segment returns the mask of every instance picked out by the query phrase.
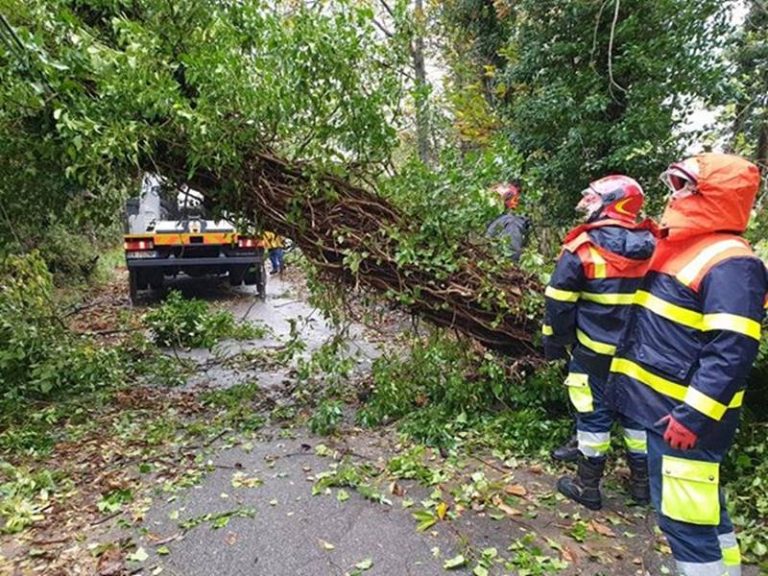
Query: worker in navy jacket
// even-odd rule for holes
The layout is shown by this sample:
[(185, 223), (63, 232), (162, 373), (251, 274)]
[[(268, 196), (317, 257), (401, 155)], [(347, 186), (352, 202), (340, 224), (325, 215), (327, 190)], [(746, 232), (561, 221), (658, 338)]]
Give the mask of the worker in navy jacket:
[(767, 282), (765, 266), (740, 235), (745, 231), (759, 185), (759, 168), (739, 157), (721, 154), (703, 154), (673, 165), (661, 176), (672, 192), (661, 222), (661, 236), (647, 274), (635, 298), (628, 324), (611, 365), (608, 400), (616, 409), (640, 422), (648, 434), (648, 460), (652, 501), (658, 513), (659, 526), (666, 535), (680, 574), (687, 576), (738, 576), (741, 572), (739, 548), (719, 484), (720, 465), (734, 437), (744, 396), (746, 379), (758, 351)]
[[(605, 387), (611, 361), (637, 289), (646, 271), (655, 246), (655, 225), (649, 220), (636, 222), (644, 200), (643, 188), (634, 180), (624, 175), (613, 175), (591, 182), (576, 210), (586, 213), (586, 222), (568, 233), (554, 272), (545, 292), (546, 311), (543, 329), (545, 352), (549, 359), (565, 358), (567, 347), (571, 350), (569, 373), (565, 383), (577, 415), (578, 469), (576, 476), (565, 476), (558, 481), (558, 491), (590, 509), (600, 509), (602, 505), (600, 486), (610, 442), (611, 429), (618, 415), (604, 403)], [(627, 415), (620, 417), (631, 475), (630, 494), (640, 504), (649, 504), (645, 429)]]
[(526, 244), (531, 225), (527, 217), (517, 212), (522, 190), (521, 184), (515, 183), (499, 183), (493, 187), (493, 191), (498, 195), (504, 206), (504, 212), (492, 221), (488, 226), (486, 232), (486, 238), (499, 239), (505, 254), (515, 263), (519, 262), (524, 248)]

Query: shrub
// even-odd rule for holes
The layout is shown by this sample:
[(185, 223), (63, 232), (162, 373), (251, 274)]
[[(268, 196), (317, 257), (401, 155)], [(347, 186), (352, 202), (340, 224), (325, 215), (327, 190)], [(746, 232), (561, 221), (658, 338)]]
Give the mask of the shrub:
[(213, 348), (220, 340), (229, 338), (243, 340), (261, 338), (266, 334), (265, 329), (249, 323), (237, 323), (231, 312), (223, 310), (213, 311), (206, 302), (196, 299), (185, 299), (179, 291), (171, 291), (161, 306), (145, 315), (145, 322), (152, 331), (155, 343), (162, 346), (175, 346), (197, 348)]
[(505, 365), (503, 357), (473, 351), (462, 342), (437, 332), (427, 340), (418, 339), (413, 342), (410, 355), (387, 355), (375, 360), (373, 368), (373, 390), (366, 404), (358, 413), (358, 420), (364, 425), (374, 425), (385, 422), (399, 420), (400, 429), (415, 439), (433, 445), (449, 445), (455, 442), (457, 434), (472, 429), (494, 435), (494, 441), (535, 451), (553, 442), (570, 422), (560, 368), (556, 366), (543, 368), (529, 375), (517, 375)]
[(89, 339), (75, 336), (64, 326), (52, 301), (52, 277), (40, 255), (33, 253), (28, 255), (6, 257), (0, 264), (0, 401), (11, 409), (21, 401), (50, 399), (63, 391), (72, 392), (92, 390), (119, 380), (122, 375), (120, 355), (117, 351), (103, 349)]

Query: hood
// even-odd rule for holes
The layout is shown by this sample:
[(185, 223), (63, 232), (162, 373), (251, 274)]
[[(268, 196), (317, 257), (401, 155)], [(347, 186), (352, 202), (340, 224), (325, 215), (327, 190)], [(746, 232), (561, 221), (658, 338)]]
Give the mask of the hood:
[(741, 233), (746, 230), (752, 207), (759, 187), (760, 175), (757, 166), (744, 159), (737, 156), (722, 154), (702, 154), (692, 158), (698, 165), (697, 193), (685, 198), (669, 201), (662, 217), (661, 226), (662, 232), (671, 239), (681, 239), (699, 234), (719, 231)]
[(648, 229), (630, 229), (614, 226), (592, 229), (588, 233), (594, 243), (605, 250), (632, 260), (646, 260), (652, 256), (656, 241), (653, 231)]

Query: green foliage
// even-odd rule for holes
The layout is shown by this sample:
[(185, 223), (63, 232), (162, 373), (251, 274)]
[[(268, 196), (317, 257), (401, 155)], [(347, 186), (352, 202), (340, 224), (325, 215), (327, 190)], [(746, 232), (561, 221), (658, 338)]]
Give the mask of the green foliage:
[(733, 63), (733, 72), (728, 79), (728, 91), (724, 99), (725, 107), (721, 119), (728, 127), (728, 134), (733, 150), (754, 159), (761, 165), (764, 175), (768, 166), (768, 12), (762, 4), (754, 2), (749, 4), (744, 23), (735, 36), (734, 42), (728, 49), (730, 59)]
[(185, 299), (181, 293), (175, 290), (170, 292), (162, 305), (146, 314), (144, 318), (146, 324), (151, 329), (154, 341), (159, 345), (210, 349), (223, 339), (248, 340), (262, 338), (267, 334), (264, 329), (250, 323), (237, 323), (231, 312), (224, 310), (211, 310), (207, 302), (197, 299)]
[(308, 422), (311, 431), (316, 434), (323, 435), (328, 435), (335, 432), (343, 417), (343, 404), (339, 401), (325, 400), (316, 407)]
[(0, 51), (0, 163), (3, 198), (22, 196), (14, 205), (14, 221), (29, 207), (46, 217), (68, 203), (77, 202), (79, 214), (109, 220), (118, 210), (127, 190), (132, 189), (138, 165), (152, 170), (157, 159), (184, 151), (187, 168), (238, 168), (245, 152), (266, 148), (319, 164), (349, 162), (359, 166), (382, 165), (398, 140), (390, 122), (397, 117), (402, 78), (394, 73), (408, 53), (392, 49), (402, 38), (382, 39), (375, 29), (372, 10), (365, 4), (341, 0), (317, 9), (302, 2), (286, 6), (265, 2), (224, 3), (213, 0), (193, 0), (184, 3), (130, 2), (105, 3), (94, 0), (6, 0), (4, 11), (14, 31), (4, 30)]
[(562, 437), (567, 403), (559, 367), (546, 367), (522, 378), (510, 374), (502, 359), (491, 354), (477, 355), (464, 344), (438, 332), (427, 340), (416, 339), (412, 344), (410, 356), (394, 355), (380, 357), (373, 364), (374, 389), (367, 403), (358, 413), (358, 421), (367, 426), (398, 420), (402, 431), (424, 443), (444, 446), (454, 444), (459, 437), (470, 438), (476, 432), (481, 437), (514, 449), (517, 453), (536, 452), (553, 443), (555, 438)]
[[(758, 420), (755, 415), (747, 412), (736, 440), (724, 465), (723, 477), (728, 496), (729, 510), (736, 525), (742, 552), (748, 560), (755, 561), (768, 565), (768, 535), (766, 531), (765, 520), (768, 516), (768, 443), (767, 439), (768, 425), (764, 417)], [(762, 404), (752, 403), (751, 405), (764, 405), (764, 400)]]
[[(457, 268), (455, 255), (462, 245), (473, 238), (483, 234), (487, 226), (503, 209), (497, 195), (489, 191), (490, 186), (498, 182), (519, 178), (523, 163), (522, 157), (503, 139), (497, 138), (485, 150), (463, 154), (447, 147), (441, 155), (439, 169), (431, 170), (416, 160), (406, 163), (401, 169), (398, 175), (381, 183), (381, 192), (418, 223), (418, 230), (400, 231), (401, 246), (398, 261), (403, 266), (411, 264), (449, 272)], [(524, 196), (521, 211), (526, 213), (527, 205)]]
[(64, 326), (52, 301), (52, 278), (40, 256), (35, 253), (25, 256), (8, 256), (0, 262), (0, 404), (11, 407), (16, 403), (54, 398), (63, 393), (75, 393), (94, 390), (120, 382), (122, 375), (121, 360), (118, 351), (102, 348), (87, 338), (75, 336)]
[(53, 474), (46, 470), (35, 472), (13, 466), (4, 462), (0, 462), (0, 518), (1, 522), (0, 533), (18, 533), (26, 527), (43, 518), (43, 510), (50, 505), (50, 495), (55, 489), (57, 484)]
[[(40, 248), (40, 253), (53, 277), (54, 284), (58, 287), (70, 287), (75, 284), (97, 281), (103, 279), (98, 276), (104, 272), (102, 263), (105, 259), (108, 264), (115, 264), (115, 255), (119, 254), (120, 262), (125, 258), (121, 249), (118, 253), (113, 247), (117, 244), (117, 235), (114, 227), (81, 226), (72, 223), (71, 218), (66, 221), (57, 220), (33, 233)], [(24, 226), (24, 231), (29, 230), (29, 226)]]
[(207, 407), (215, 410), (215, 414), (211, 418), (206, 428), (229, 427), (244, 431), (254, 431), (259, 429), (265, 424), (266, 418), (259, 411), (259, 403), (264, 397), (263, 391), (255, 381), (241, 384), (237, 384), (224, 389), (207, 392), (201, 396), (201, 402)]
[(527, 534), (512, 543), (508, 549), (514, 552), (513, 559), (505, 563), (506, 570), (513, 570), (521, 576), (542, 576), (548, 574), (555, 574), (568, 567), (568, 563), (562, 560), (546, 555), (543, 551), (540, 546), (536, 545), (534, 534)]
[(612, 172), (625, 172), (639, 179), (650, 194), (654, 206), (662, 199), (656, 175), (683, 152), (690, 136), (679, 133), (690, 115), (701, 102), (719, 102), (725, 74), (718, 52), (728, 39), (728, 3), (710, 0), (692, 3), (684, 0), (666, 0), (650, 3), (639, 0), (624, 0), (615, 3), (527, 0), (513, 3), (454, 0), (445, 3), (442, 19), (450, 37), (459, 43), (459, 57), (450, 59), (457, 84), (482, 83), (486, 97), (501, 120), (499, 130), (508, 136), (526, 159), (525, 176), (541, 200), (536, 204), (536, 220), (570, 222), (579, 191), (591, 180)]

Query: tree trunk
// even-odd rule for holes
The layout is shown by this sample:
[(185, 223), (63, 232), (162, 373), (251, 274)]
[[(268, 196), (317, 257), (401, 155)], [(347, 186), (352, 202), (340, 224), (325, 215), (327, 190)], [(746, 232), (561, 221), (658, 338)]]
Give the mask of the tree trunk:
[(428, 104), (428, 91), (429, 87), (427, 82), (425, 61), (424, 24), (423, 0), (415, 0), (414, 19), (416, 26), (416, 32), (411, 44), (411, 49), (415, 78), (415, 109), (418, 156), (426, 165), (431, 163), (429, 115)]
[[(487, 244), (467, 242), (455, 257), (456, 267), (451, 271), (398, 263), (398, 242), (387, 230), (395, 230), (407, 233), (419, 225), (380, 197), (332, 174), (318, 174), (299, 164), (292, 164), (261, 150), (243, 156), (242, 168), (235, 173), (218, 174), (198, 171), (188, 184), (202, 192), (226, 189), (233, 183), (238, 183), (240, 203), (246, 214), (257, 214), (262, 225), (282, 235), (291, 237), (326, 279), (365, 289), (370, 289), (397, 299), (413, 313), (435, 324), (462, 332), (485, 345), (533, 363), (541, 359), (534, 343), (540, 327), (526, 299), (543, 289), (536, 279), (511, 265), (489, 270)], [(164, 172), (186, 180), (189, 172), (182, 157), (159, 166)]]

